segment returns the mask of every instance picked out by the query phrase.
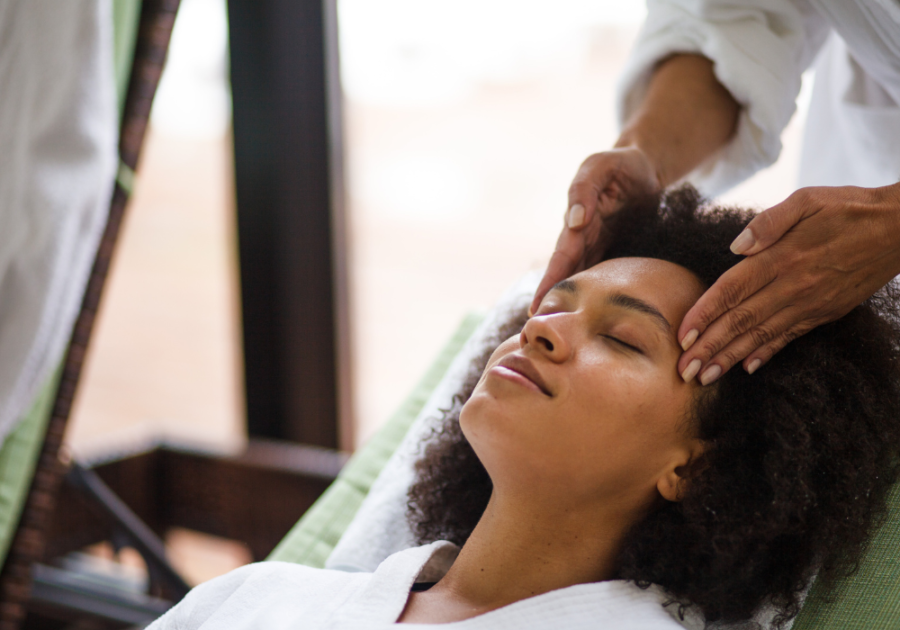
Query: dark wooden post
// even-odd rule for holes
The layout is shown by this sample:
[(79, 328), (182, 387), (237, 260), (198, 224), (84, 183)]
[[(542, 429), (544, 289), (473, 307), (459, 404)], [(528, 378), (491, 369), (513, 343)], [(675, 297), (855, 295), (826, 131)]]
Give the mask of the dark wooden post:
[(350, 448), (352, 438), (346, 256), (343, 202), (342, 140), (335, 0), (228, 0), (229, 13), (235, 159), (248, 427), (251, 436), (278, 438), (333, 448)]

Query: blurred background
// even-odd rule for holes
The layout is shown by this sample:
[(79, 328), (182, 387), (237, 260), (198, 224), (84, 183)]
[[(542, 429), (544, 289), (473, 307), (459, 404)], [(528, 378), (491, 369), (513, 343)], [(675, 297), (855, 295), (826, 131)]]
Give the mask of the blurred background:
[[(350, 427), (342, 427), (341, 445), (346, 451), (365, 442), (399, 405), (466, 313), (487, 308), (519, 276), (546, 263), (562, 223), (569, 181), (585, 156), (612, 146), (617, 134), (614, 112), (615, 82), (645, 13), (643, 2), (614, 0), (338, 0), (338, 22), (342, 102), (349, 339)], [(182, 0), (125, 224), (67, 440), (71, 451), (85, 460), (161, 440), (227, 453), (240, 451), (247, 441), (241, 302), (229, 72), (229, 26), (225, 0)], [(793, 190), (809, 81), (805, 81), (799, 109), (784, 136), (784, 151), (778, 163), (723, 197), (723, 201), (762, 208), (782, 200)], [(167, 537), (175, 566), (192, 582), (202, 581), (249, 560), (247, 549), (236, 543), (179, 529)]]

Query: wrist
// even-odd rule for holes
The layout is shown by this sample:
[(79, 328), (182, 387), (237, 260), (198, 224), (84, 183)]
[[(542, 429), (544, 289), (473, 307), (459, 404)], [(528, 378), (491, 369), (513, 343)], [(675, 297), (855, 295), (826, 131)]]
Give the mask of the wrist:
[(731, 94), (716, 78), (712, 61), (698, 54), (675, 54), (659, 63), (653, 73), (643, 100), (630, 115), (616, 146), (634, 146), (640, 148), (651, 161), (661, 186), (666, 187), (682, 179), (729, 142), (736, 133), (741, 107)]
[(891, 242), (900, 248), (900, 183), (898, 183), (874, 189), (873, 189), (876, 205), (879, 209), (884, 222), (884, 229)]

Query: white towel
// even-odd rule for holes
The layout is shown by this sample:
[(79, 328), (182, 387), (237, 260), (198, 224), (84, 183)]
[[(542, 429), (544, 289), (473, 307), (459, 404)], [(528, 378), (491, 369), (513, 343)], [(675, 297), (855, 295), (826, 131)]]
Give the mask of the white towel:
[(37, 394), (59, 362), (78, 310), (109, 205), (117, 164), (117, 116), (112, 54), (112, 21), (110, 0), (0, 0), (0, 221), (0, 442), (27, 412)]
[[(359, 630), (386, 630), (398, 628), (395, 621), (408, 603), (410, 588), (414, 582), (440, 579), (456, 557), (457, 547), (445, 541), (397, 552), (385, 560), (374, 573), (350, 573), (317, 569), (291, 563), (267, 562), (248, 565), (199, 585), (147, 630), (293, 630), (300, 629)], [(440, 625), (442, 630), (615, 630), (703, 630), (703, 620), (690, 609), (684, 621), (677, 619), (677, 607), (663, 605), (668, 598), (662, 590), (654, 587), (642, 589), (629, 582), (612, 580), (602, 582), (576, 585), (537, 595), (472, 618)], [(403, 627), (409, 630), (433, 630), (436, 626), (428, 624), (410, 624)]]

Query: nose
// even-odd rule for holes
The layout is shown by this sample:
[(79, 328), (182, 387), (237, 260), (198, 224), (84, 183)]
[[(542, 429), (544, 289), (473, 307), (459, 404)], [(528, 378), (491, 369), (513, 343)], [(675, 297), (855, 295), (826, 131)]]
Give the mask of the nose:
[(534, 316), (528, 320), (522, 330), (519, 341), (521, 349), (529, 346), (541, 353), (554, 362), (561, 362), (569, 358), (571, 346), (563, 333), (565, 326), (565, 319), (568, 314), (561, 313), (552, 315)]

